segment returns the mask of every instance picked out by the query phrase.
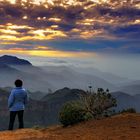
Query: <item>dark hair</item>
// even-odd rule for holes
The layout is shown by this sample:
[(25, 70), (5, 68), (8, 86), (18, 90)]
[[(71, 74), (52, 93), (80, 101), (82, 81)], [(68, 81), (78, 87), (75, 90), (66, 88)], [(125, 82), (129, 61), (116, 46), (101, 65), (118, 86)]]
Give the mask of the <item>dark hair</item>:
[(15, 81), (15, 86), (18, 87), (22, 87), (23, 83), (22, 80), (18, 79)]

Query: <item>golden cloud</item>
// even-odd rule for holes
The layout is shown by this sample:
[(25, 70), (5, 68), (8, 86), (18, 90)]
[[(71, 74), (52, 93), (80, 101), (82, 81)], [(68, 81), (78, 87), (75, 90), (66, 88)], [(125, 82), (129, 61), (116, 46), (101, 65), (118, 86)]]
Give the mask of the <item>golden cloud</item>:
[(49, 57), (58, 57), (69, 58), (73, 57), (77, 58), (84, 57), (97, 57), (98, 55), (96, 53), (92, 52), (75, 52), (77, 53), (73, 52), (66, 51), (52, 50), (28, 50), (20, 48), (12, 48), (14, 49), (5, 50), (1, 49), (3, 50), (0, 50), (0, 54), (16, 54), (27, 55), (34, 56)]
[(27, 0), (21, 0), (17, 2), (16, 0), (9, 0), (9, 10), (7, 11), (6, 5), (4, 0), (0, 0), (3, 4), (0, 4), (0, 12), (3, 14), (2, 19), (3, 23), (0, 27), (0, 40), (9, 41), (15, 41), (38, 40), (49, 40), (61, 38), (73, 39), (73, 38), (89, 39), (99, 37), (106, 39), (110, 36), (114, 38), (120, 36), (114, 33), (113, 31), (118, 28), (123, 27), (134, 25), (140, 25), (140, 18), (139, 13), (140, 5), (138, 0), (123, 1), (121, 0), (116, 1), (112, 0), (84, 0), (86, 1), (78, 0)]
[[(64, 31), (54, 30), (59, 26), (55, 25), (50, 27), (51, 28), (43, 29), (35, 29), (32, 27), (25, 25), (15, 25), (11, 23), (9, 23), (5, 25), (1, 25), (0, 34), (1, 34), (0, 39), (0, 40), (17, 41), (34, 40), (48, 40), (53, 39), (59, 37), (67, 37), (67, 36)], [(25, 30), (28, 29), (28, 32), (27, 30), (26, 35), (21, 35), (23, 34), (22, 32), (18, 32), (18, 30)]]

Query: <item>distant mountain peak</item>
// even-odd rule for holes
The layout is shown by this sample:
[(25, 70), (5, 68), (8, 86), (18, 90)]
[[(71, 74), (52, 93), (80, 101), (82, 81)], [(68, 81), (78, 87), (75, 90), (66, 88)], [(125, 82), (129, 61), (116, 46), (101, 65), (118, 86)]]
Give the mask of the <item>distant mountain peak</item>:
[(0, 65), (4, 64), (9, 65), (32, 65), (29, 61), (22, 59), (19, 58), (15, 56), (8, 55), (4, 55), (0, 57)]

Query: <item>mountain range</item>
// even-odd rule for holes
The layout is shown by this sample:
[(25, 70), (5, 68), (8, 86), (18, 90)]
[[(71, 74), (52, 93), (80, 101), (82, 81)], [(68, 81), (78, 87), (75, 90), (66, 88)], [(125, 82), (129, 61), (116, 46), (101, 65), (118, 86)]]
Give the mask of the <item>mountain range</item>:
[(86, 90), (88, 90), (88, 86), (92, 86), (95, 89), (100, 88), (100, 87), (105, 89), (109, 88), (111, 92), (120, 91), (131, 94), (131, 95), (140, 94), (140, 81), (135, 81), (109, 73), (100, 71), (98, 69), (88, 68), (80, 68), (64, 66), (46, 66), (38, 67), (40, 66), (35, 66), (30, 62), (27, 60), (21, 59), (17, 57), (13, 56), (5, 55), (0, 57), (0, 87), (9, 87), (13, 86), (13, 82), (17, 79), (23, 79), (24, 83), (24, 86), (29, 90), (33, 92), (40, 91), (45, 94), (49, 93), (49, 90), (55, 91), (58, 89), (65, 88), (63, 87), (76, 88)]
[[(60, 89), (58, 90), (53, 93), (48, 94), (41, 98), (37, 100), (30, 98), (27, 106), (25, 112), (25, 126), (28, 127), (32, 127), (36, 125), (43, 126), (45, 126), (59, 124), (59, 119), (58, 121), (59, 116), (59, 112), (63, 105), (67, 102), (77, 100), (79, 99), (81, 94), (85, 94), (85, 91), (78, 89), (71, 89), (66, 87), (62, 89)], [(136, 95), (134, 96), (121, 92), (115, 92), (110, 94), (117, 99), (117, 106), (118, 107), (114, 108), (117, 112), (123, 110), (121, 109), (126, 109), (130, 107), (132, 108), (132, 107), (136, 109), (137, 112), (140, 112), (140, 107), (139, 109), (140, 103), (140, 95)], [(0, 88), (0, 130), (2, 130), (7, 129), (8, 125), (9, 115), (7, 104), (8, 97), (10, 93), (9, 90), (11, 89), (7, 88), (3, 88), (5, 89)]]
[(99, 87), (105, 88), (114, 89), (116, 86), (104, 79), (93, 74), (87, 74), (79, 72), (68, 67), (66, 67), (62, 66), (61, 69), (56, 67), (51, 67), (45, 68), (33, 66), (30, 62), (26, 60), (20, 59), (14, 56), (9, 56), (5, 55), (0, 57), (0, 71), (1, 75), (0, 82), (0, 86), (3, 87), (9, 86), (13, 85), (13, 82), (14, 80), (19, 78), (24, 80), (25, 86), (27, 88), (30, 90), (35, 92), (36, 91), (48, 92), (48, 89), (52, 89), (54, 91), (61, 88), (65, 87), (76, 88), (84, 89), (88, 88), (88, 87), (90, 83), (94, 83), (94, 87), (98, 88)]
[(115, 92), (111, 93), (113, 97), (115, 97), (117, 101), (117, 107), (115, 109), (118, 111), (123, 110), (121, 109), (133, 108), (138, 112), (140, 112), (140, 94), (132, 95), (122, 92), (118, 91), (119, 92)]

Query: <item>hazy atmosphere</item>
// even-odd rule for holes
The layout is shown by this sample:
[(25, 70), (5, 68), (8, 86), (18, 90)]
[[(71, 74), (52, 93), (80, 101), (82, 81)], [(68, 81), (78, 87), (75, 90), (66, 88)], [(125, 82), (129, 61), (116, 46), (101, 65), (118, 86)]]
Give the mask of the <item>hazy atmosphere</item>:
[(117, 75), (132, 79), (140, 80), (140, 61), (140, 12), (140, 5), (139, 0), (120, 0), (116, 1), (112, 0), (83, 0), (85, 1), (77, 0), (47, 0), (0, 0), (0, 54), (2, 55), (7, 54), (19, 56), (30, 61), (35, 65), (43, 66), (54, 65), (60, 66), (61, 65), (82, 67), (90, 69), (91, 68), (96, 68), (105, 72), (110, 72)]
[[(128, 78), (134, 80), (140, 80), (140, 55), (138, 54), (106, 54), (100, 53), (102, 54), (98, 54), (87, 57), (86, 56), (80, 57), (44, 57), (32, 56), (16, 55), (24, 59), (26, 58), (27, 59), (35, 65), (38, 66), (67, 66), (73, 68), (78, 68), (79, 66), (79, 71), (83, 70), (81, 68), (86, 71), (87, 70), (92, 72), (92, 68), (95, 68), (101, 71), (106, 72), (112, 73), (116, 75)], [(74, 53), (77, 54), (77, 52)]]

